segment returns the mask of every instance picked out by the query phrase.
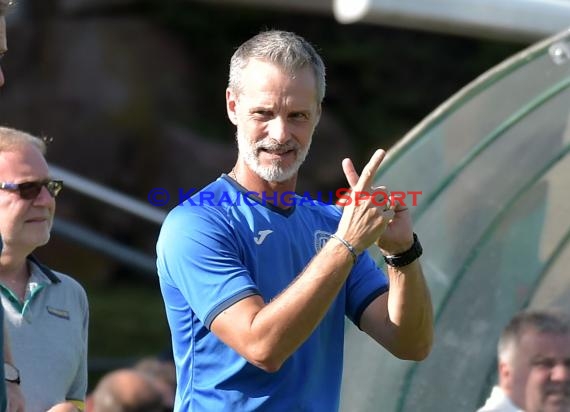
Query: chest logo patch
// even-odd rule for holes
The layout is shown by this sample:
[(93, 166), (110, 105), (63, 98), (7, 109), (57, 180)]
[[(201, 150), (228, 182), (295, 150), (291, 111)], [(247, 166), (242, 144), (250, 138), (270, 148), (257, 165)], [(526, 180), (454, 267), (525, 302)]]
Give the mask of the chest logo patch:
[(327, 243), (331, 236), (331, 234), (325, 231), (320, 230), (316, 230), (314, 236), (314, 240), (315, 252), (318, 253), (324, 246)]
[(47, 311), (52, 315), (53, 315), (60, 318), (69, 320), (70, 318), (69, 312), (65, 310), (61, 309), (58, 309), (50, 306), (46, 306)]

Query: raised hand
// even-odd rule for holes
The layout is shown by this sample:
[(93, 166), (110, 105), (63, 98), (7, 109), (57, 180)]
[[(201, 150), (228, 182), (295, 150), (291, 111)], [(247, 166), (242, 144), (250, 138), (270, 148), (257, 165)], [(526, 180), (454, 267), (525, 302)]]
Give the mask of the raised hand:
[(394, 216), (394, 211), (391, 209), (386, 210), (382, 207), (378, 207), (370, 196), (372, 181), (385, 155), (384, 150), (377, 150), (364, 168), (361, 175), (358, 175), (351, 160), (346, 158), (342, 164), (345, 175), (351, 188), (351, 192), (348, 199), (345, 203), (343, 210), (343, 214), (336, 234), (352, 244), (358, 253), (362, 252), (378, 239), (387, 226), (389, 222)]
[(398, 254), (409, 249), (413, 242), (412, 220), (408, 209), (396, 201), (390, 203), (390, 207), (386, 210), (381, 199), (370, 197), (366, 198), (366, 194), (372, 194), (379, 191), (390, 195), (387, 188), (372, 187), (373, 180), (386, 154), (384, 150), (379, 149), (373, 155), (359, 177), (352, 161), (348, 159), (343, 160), (342, 165), (344, 173), (351, 188), (350, 201), (346, 202), (343, 212), (343, 216), (339, 224), (338, 234), (345, 237), (360, 252), (375, 242), (386, 255)]

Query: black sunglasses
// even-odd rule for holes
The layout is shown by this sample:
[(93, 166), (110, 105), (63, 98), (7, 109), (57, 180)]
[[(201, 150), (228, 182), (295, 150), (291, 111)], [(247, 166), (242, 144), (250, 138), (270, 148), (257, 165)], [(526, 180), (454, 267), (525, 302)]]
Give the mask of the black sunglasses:
[(41, 191), (42, 187), (46, 187), (51, 196), (55, 198), (59, 193), (63, 187), (63, 181), (59, 180), (43, 180), (41, 181), (26, 182), (17, 184), (15, 183), (8, 183), (4, 182), (0, 183), (0, 189), (10, 191), (19, 192), (20, 197), (25, 200), (31, 200), (36, 198)]

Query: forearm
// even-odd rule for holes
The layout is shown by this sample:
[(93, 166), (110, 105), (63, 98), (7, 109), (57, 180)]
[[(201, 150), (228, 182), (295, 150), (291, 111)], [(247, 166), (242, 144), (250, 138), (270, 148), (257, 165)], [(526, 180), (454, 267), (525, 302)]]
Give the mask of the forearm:
[(433, 341), (433, 311), (430, 294), (418, 259), (410, 264), (400, 268), (388, 267), (388, 273), (390, 281), (390, 289), (388, 297), (388, 312), (391, 336), (389, 340), (392, 351), (396, 356), (418, 360), (425, 358), (429, 354)]

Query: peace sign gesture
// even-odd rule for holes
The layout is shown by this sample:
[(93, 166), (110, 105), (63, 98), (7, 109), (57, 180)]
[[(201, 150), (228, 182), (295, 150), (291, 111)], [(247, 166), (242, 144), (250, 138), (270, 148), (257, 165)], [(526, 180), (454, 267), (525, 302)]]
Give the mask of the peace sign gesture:
[[(372, 188), (373, 180), (386, 154), (384, 150), (379, 149), (373, 155), (359, 176), (352, 161), (348, 159), (343, 160), (342, 165), (344, 173), (351, 188), (350, 199), (344, 206), (343, 215), (339, 224), (338, 235), (344, 238), (360, 252), (369, 247), (375, 241), (385, 255), (397, 254), (409, 249), (413, 242), (413, 237), (411, 217), (408, 210), (397, 202), (386, 203), (385, 199), (381, 202), (374, 196), (374, 192), (389, 196), (389, 192), (384, 188), (378, 193), (378, 188)], [(383, 204), (390, 204), (390, 208), (385, 208)]]

